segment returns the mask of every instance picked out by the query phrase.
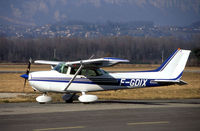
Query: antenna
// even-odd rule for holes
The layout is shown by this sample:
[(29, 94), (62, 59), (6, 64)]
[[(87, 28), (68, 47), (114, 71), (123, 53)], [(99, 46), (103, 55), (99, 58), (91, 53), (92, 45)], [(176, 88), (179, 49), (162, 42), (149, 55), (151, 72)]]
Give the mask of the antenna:
[(162, 50), (162, 64), (164, 60), (164, 50)]
[(56, 57), (56, 49), (54, 49), (54, 54), (53, 58), (55, 61)]
[(92, 56), (91, 55), (89, 59), (92, 59), (94, 57), (94, 53)]

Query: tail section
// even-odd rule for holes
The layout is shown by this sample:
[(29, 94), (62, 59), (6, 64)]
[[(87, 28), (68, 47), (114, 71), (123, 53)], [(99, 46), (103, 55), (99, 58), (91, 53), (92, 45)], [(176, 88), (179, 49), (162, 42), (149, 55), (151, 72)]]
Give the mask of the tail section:
[(162, 72), (163, 75), (168, 79), (176, 79), (176, 80), (181, 78), (182, 74), (183, 71), (187, 62), (189, 55), (191, 51), (189, 50), (177, 49), (161, 66), (157, 69), (155, 70), (161, 72)]

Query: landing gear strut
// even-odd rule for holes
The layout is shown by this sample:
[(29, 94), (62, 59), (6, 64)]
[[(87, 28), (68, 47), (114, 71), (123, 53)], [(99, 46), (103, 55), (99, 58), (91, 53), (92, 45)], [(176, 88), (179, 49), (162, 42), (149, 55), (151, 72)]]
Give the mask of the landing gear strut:
[(67, 94), (66, 94), (62, 97), (65, 102), (68, 103), (73, 103), (74, 98), (75, 100), (76, 93), (70, 94), (71, 93)]

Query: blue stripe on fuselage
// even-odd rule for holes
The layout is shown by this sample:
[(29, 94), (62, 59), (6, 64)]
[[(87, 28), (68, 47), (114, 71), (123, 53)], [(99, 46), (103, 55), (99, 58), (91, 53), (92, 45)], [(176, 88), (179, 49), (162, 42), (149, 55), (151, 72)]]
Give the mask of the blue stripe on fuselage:
[[(136, 87), (156, 86), (159, 85), (155, 83), (151, 83), (151, 80), (153, 79), (116, 79), (116, 82), (102, 81), (76, 81), (76, 80), (71, 83), (87, 84), (93, 84), (112, 86), (121, 86)], [(68, 80), (56, 80), (40, 79), (31, 79), (28, 81), (34, 81), (49, 82), (67, 83), (70, 81)]]
[[(180, 79), (183, 73), (182, 71), (176, 78), (170, 79), (154, 79), (136, 78), (123, 78), (115, 79), (115, 81), (109, 81), (108, 79), (104, 78), (97, 78), (96, 81), (94, 77), (93, 80), (88, 79), (84, 78), (79, 78), (75, 79), (72, 83), (87, 84), (95, 84), (107, 86), (124, 86), (132, 88), (139, 87), (147, 87), (160, 86), (160, 84), (156, 82), (152, 82), (155, 80), (172, 80), (176, 80)], [(41, 77), (37, 77), (29, 80), (30, 81), (37, 81), (52, 82), (56, 82), (67, 83), (69, 82), (71, 78), (54, 78), (56, 79), (49, 77), (50, 78), (46, 77), (45, 78)]]

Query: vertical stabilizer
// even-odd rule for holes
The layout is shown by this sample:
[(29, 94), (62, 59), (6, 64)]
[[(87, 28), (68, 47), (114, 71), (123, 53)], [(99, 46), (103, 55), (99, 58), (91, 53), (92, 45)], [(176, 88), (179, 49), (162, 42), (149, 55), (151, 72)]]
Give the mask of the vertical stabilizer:
[(164, 75), (169, 78), (175, 78), (179, 79), (181, 76), (187, 62), (189, 55), (191, 51), (189, 50), (177, 49), (161, 66), (156, 70), (163, 73), (163, 75)]

